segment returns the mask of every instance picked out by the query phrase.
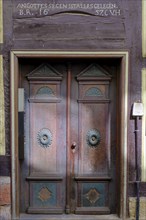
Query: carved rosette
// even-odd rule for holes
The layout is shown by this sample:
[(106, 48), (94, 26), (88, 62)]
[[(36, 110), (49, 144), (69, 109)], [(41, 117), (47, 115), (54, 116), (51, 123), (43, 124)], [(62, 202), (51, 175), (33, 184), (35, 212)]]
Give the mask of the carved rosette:
[(101, 138), (100, 132), (96, 129), (91, 129), (87, 132), (86, 139), (87, 143), (90, 147), (95, 148), (100, 144)]
[(52, 143), (52, 134), (50, 130), (45, 128), (41, 129), (38, 133), (37, 138), (39, 145), (45, 148), (49, 147)]

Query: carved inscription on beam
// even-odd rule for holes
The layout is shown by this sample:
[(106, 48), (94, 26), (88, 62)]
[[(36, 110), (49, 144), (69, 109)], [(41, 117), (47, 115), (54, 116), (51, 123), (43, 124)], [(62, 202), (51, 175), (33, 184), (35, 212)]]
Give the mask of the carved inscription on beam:
[(53, 3), (48, 3), (48, 1), (43, 2), (43, 4), (40, 0), (40, 3), (36, 2), (31, 3), (29, 2), (25, 2), (21, 1), (16, 1), (14, 6), (15, 16), (16, 17), (36, 17), (34, 16), (40, 17), (56, 15), (68, 13), (76, 15), (89, 16), (100, 16), (104, 17), (115, 16), (121, 16), (121, 10), (118, 4), (117, 4), (115, 0), (113, 3), (109, 2), (109, 3), (106, 2), (98, 3), (94, 0), (90, 1), (89, 0), (85, 0), (84, 3), (79, 2), (77, 3), (73, 1), (64, 2), (64, 4), (62, 1), (58, 1)]

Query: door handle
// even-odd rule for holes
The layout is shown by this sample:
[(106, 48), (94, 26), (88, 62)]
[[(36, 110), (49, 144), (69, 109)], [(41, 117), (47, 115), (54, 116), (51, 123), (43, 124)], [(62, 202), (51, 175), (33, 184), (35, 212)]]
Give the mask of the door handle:
[(75, 150), (76, 146), (77, 148), (77, 143), (75, 142), (73, 142), (71, 146), (71, 149), (74, 150)]

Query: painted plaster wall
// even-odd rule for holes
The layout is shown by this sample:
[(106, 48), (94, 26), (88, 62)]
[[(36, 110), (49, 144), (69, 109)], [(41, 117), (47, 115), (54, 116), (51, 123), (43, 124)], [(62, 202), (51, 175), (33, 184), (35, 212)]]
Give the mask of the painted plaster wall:
[(11, 197), (10, 182), (10, 177), (0, 177), (0, 220), (7, 220), (11, 219), (11, 205), (10, 207), (11, 201)]

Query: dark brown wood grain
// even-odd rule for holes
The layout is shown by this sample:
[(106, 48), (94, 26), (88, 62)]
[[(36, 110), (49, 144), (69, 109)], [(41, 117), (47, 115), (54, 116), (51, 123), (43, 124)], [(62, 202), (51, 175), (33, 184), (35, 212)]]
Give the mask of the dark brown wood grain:
[[(60, 210), (67, 213), (79, 213), (86, 214), (85, 207), (88, 207), (90, 214), (101, 214), (101, 209), (96, 208), (90, 209), (90, 199), (83, 199), (90, 194), (92, 203), (92, 192), (97, 198), (93, 200), (94, 207), (104, 207), (105, 213), (109, 212), (116, 213), (116, 208), (113, 196), (116, 183), (115, 179), (120, 173), (116, 174), (117, 167), (115, 169), (116, 153), (116, 126), (114, 125), (116, 116), (116, 91), (117, 89), (115, 79), (111, 85), (112, 78), (117, 78), (117, 72), (115, 67), (113, 72), (108, 72), (98, 64), (95, 65), (91, 60), (87, 62), (76, 60), (51, 60), (48, 64), (45, 59), (39, 60), (36, 64), (36, 59), (20, 59), (20, 74), (19, 87), (24, 87), (25, 95), (24, 124), (24, 130), (19, 129), (20, 136), (24, 136), (24, 157), (20, 160), (21, 168), (21, 179), (20, 183), (21, 193), (23, 195), (25, 187), (25, 196), (20, 196), (21, 204), (21, 212), (35, 213), (51, 213), (55, 211), (60, 213)], [(91, 130), (97, 128), (101, 135), (101, 142), (99, 146), (90, 146), (87, 140), (87, 133)], [(52, 136), (52, 140), (50, 146), (45, 146), (40, 141), (39, 134), (42, 129), (50, 129)], [(45, 198), (43, 190), (49, 198), (55, 198), (48, 200), (48, 205), (42, 209), (41, 201), (36, 198)], [(98, 199), (98, 194), (102, 194), (102, 204), (98, 203), (94, 204)], [(114, 63), (112, 60), (112, 64), (106, 64), (110, 70)], [(47, 88), (49, 93), (43, 93), (40, 91), (46, 91)], [(59, 205), (54, 205), (55, 209), (51, 209), (54, 203)], [(109, 193), (112, 194), (111, 198), (109, 202)], [(63, 77), (57, 77), (58, 73)], [(26, 204), (30, 204), (28, 210)], [(106, 206), (110, 206), (107, 211)], [(22, 120), (19, 117), (21, 125)]]
[(11, 174), (11, 163), (10, 158), (11, 160), (10, 156), (0, 156), (0, 176), (10, 176)]
[[(136, 194), (136, 183), (134, 182), (129, 182), (129, 185), (128, 196), (136, 196), (134, 197), (138, 196)], [(145, 197), (146, 195), (146, 186), (145, 182), (140, 182), (140, 195), (141, 197)]]

